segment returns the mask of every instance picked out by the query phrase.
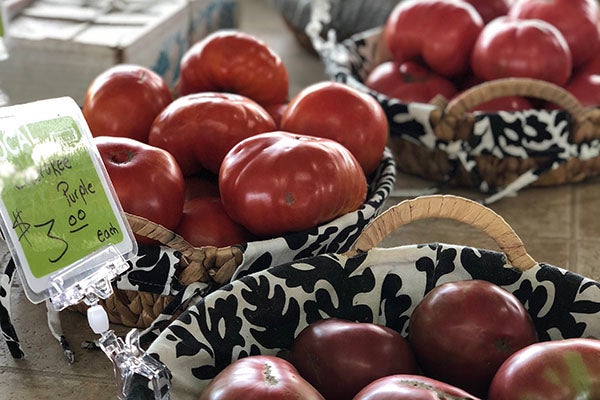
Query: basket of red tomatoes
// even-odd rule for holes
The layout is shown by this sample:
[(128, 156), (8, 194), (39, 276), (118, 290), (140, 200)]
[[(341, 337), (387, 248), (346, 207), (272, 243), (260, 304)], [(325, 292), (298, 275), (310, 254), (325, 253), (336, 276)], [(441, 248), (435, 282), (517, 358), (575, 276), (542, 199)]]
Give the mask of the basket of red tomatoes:
[(393, 149), (400, 170), (438, 182), (476, 188), (488, 195), (487, 201), (494, 201), (530, 185), (545, 186), (580, 181), (600, 173), (600, 130), (598, 106), (600, 102), (600, 63), (599, 4), (594, 0), (569, 1), (513, 0), (476, 1), (408, 0), (399, 2), (389, 14), (384, 24), (338, 42), (334, 35), (322, 39), (322, 20), (327, 21), (327, 1), (314, 0), (313, 17), (306, 29), (324, 63), (327, 74), (334, 80), (344, 82), (377, 98), (386, 111), (390, 125), (389, 147)]
[(389, 130), (383, 107), (371, 97), (344, 84), (327, 81), (313, 84), (293, 96), (289, 95), (287, 70), (281, 59), (266, 43), (251, 35), (237, 30), (220, 30), (195, 43), (182, 57), (180, 81), (174, 91), (168, 87), (157, 73), (139, 65), (118, 65), (105, 70), (89, 86), (82, 109), (100, 156), (139, 245), (138, 253), (129, 261), (132, 268), (115, 282), (115, 294), (104, 302), (112, 322), (137, 327), (146, 327), (160, 316), (167, 319), (181, 311), (192, 298), (203, 295), (239, 276), (288, 261), (325, 252), (345, 251), (369, 221), (381, 211), (394, 185), (396, 171), (393, 153), (386, 147)]
[[(290, 262), (245, 276), (204, 297), (167, 326), (144, 334), (141, 341), (149, 343), (148, 353), (167, 366), (173, 377), (169, 390), (176, 399), (212, 399), (263, 398), (269, 394), (279, 399), (338, 399), (342, 400), (447, 398), (476, 400), (596, 398), (600, 393), (600, 283), (565, 269), (536, 261), (527, 253), (522, 241), (501, 216), (478, 202), (453, 195), (430, 195), (406, 200), (387, 209), (368, 225), (347, 252), (322, 254)], [(423, 219), (451, 219), (477, 229), (492, 239), (501, 251), (442, 243), (425, 243), (386, 248), (379, 246), (387, 236), (408, 224)], [(130, 399), (153, 399), (153, 392), (141, 378), (130, 387)]]

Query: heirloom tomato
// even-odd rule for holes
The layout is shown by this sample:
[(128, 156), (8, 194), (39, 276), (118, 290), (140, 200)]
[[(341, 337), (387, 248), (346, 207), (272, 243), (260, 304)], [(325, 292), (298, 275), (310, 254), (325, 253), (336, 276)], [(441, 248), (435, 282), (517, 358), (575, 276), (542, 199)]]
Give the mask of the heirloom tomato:
[(82, 109), (83, 114), (93, 136), (113, 136), (128, 137), (143, 142), (147, 142), (149, 129), (154, 119), (172, 100), (172, 95), (168, 86), (161, 76), (146, 67), (127, 64), (119, 64), (104, 71), (93, 80), (86, 92)]
[(212, 91), (237, 93), (250, 98), (263, 105), (286, 102), (288, 95), (289, 84), (287, 70), (281, 59), (266, 43), (250, 34), (234, 30), (219, 30), (207, 36), (192, 46), (182, 57), (181, 64), (180, 92), (184, 95), (197, 92)]
[(182, 96), (175, 100), (157, 116), (150, 129), (148, 141), (151, 145), (166, 149), (173, 155), (179, 164), (186, 177), (205, 169), (217, 175), (224, 156), (233, 146), (243, 139), (258, 133), (271, 131), (275, 129), (275, 124), (272, 118), (262, 106), (250, 99), (240, 95), (229, 93), (205, 92)]
[(206, 171), (199, 172), (200, 173), (184, 177), (185, 189), (185, 199), (187, 200), (199, 197), (219, 197), (218, 182), (218, 177)]
[(285, 103), (276, 103), (264, 106), (265, 110), (270, 114), (274, 121), (277, 128), (279, 129), (281, 125), (281, 120), (284, 112), (287, 107), (288, 102), (283, 102)]
[(236, 360), (220, 372), (203, 390), (200, 395), (199, 400), (228, 400), (251, 399), (278, 400), (324, 400), (322, 395), (304, 379), (300, 375), (292, 365), (284, 359), (273, 356), (261, 355), (254, 355)]
[(498, 17), (502, 16), (507, 15), (513, 4), (515, 0), (463, 0), (471, 4), (475, 8), (482, 18), (484, 23), (485, 24)]
[(352, 400), (436, 400), (443, 399), (478, 400), (476, 397), (471, 395), (463, 390), (443, 382), (434, 379), (418, 375), (399, 374), (383, 377), (372, 382), (363, 388)]
[(390, 328), (372, 323), (356, 322), (334, 318), (327, 318), (309, 324), (296, 337), (290, 349), (289, 359), (303, 377), (317, 389), (326, 399), (337, 400), (350, 400), (364, 387), (375, 380), (393, 374), (414, 374), (417, 370), (417, 364), (408, 342), (397, 332)]
[(531, 318), (523, 306), (515, 296), (495, 284), (482, 280), (465, 280), (446, 283), (431, 289), (416, 306), (411, 316), (409, 326), (409, 340), (419, 363), (426, 375), (461, 388), (478, 396), (484, 395), (496, 371), (505, 359), (518, 350), (537, 341), (537, 334)]
[(498, 370), (491, 383), (487, 400), (508, 400), (531, 399), (557, 400), (594, 399), (600, 398), (600, 340), (587, 338), (568, 339), (540, 342), (520, 350), (507, 359)]
[[(165, 150), (128, 138), (100, 136), (93, 139), (101, 157), (123, 210), (128, 213), (143, 217), (168, 229), (174, 230), (181, 218), (184, 204), (184, 179), (180, 169), (173, 156)], [(153, 240), (142, 237), (136, 237), (141, 244), (154, 243)]]
[(403, 63), (399, 63), (392, 61), (386, 61), (376, 66), (369, 74), (365, 82), (366, 86), (378, 92), (405, 102), (412, 102), (429, 103), (436, 95), (441, 95), (446, 99), (451, 99), (457, 92), (455, 85), (448, 79), (431, 71), (418, 63), (409, 61)]
[(343, 144), (356, 158), (362, 167), (366, 175), (372, 173), (380, 163), (387, 142), (389, 127), (385, 113), (381, 105), (371, 96), (345, 84), (336, 82), (319, 82), (308, 86), (291, 99), (281, 119), (281, 130), (285, 131), (331, 139)]
[(232, 220), (224, 210), (220, 198), (204, 196), (188, 200), (184, 203), (182, 217), (175, 231), (179, 235), (192, 245), (196, 247), (206, 246), (225, 247), (247, 242), (252, 239), (252, 235), (243, 227)]
[(524, 77), (545, 80), (561, 86), (567, 82), (571, 74), (572, 68), (571, 54), (568, 45), (563, 36), (554, 26), (547, 22), (540, 20), (517, 20), (507, 17), (499, 17), (487, 24), (477, 39), (471, 57), (471, 66), (475, 75), (483, 80), (491, 80), (510, 77)]
[(565, 87), (565, 89), (573, 95), (580, 103), (584, 107), (596, 107), (600, 105), (600, 74), (595, 74), (580, 72), (573, 75), (571, 79)]
[(407, 0), (399, 2), (390, 14), (384, 26), (383, 39), (392, 56), (393, 60), (399, 62), (412, 61), (421, 59), (434, 71), (442, 75), (450, 77), (461, 75), (468, 70), (470, 53), (476, 40), (484, 25), (482, 18), (473, 6), (464, 1), (430, 0)]
[(359, 208), (366, 198), (367, 182), (359, 163), (347, 149), (333, 140), (277, 131), (255, 135), (238, 143), (224, 158), (219, 175), (219, 188), (224, 208), (233, 220), (243, 225), (252, 233), (260, 237), (271, 237), (286, 233), (308, 229)]
[(558, 29), (563, 35), (570, 49), (573, 65), (577, 66), (585, 62), (595, 55), (600, 48), (600, 34), (598, 27), (600, 13), (597, 0), (519, 0), (510, 8), (509, 17), (523, 19), (537, 19), (547, 21)]

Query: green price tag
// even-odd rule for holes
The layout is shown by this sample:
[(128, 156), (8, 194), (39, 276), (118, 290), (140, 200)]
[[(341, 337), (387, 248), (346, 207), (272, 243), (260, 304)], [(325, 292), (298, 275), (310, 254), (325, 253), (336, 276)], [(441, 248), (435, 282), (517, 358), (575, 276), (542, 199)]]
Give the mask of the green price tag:
[[(86, 146), (82, 143), (81, 134), (75, 121), (69, 116), (30, 124), (20, 128), (18, 135), (12, 138), (2, 138), (2, 142), (14, 146), (22, 146), (22, 151), (7, 159), (23, 173), (13, 175), (14, 183), (3, 186), (2, 197), (11, 219), (12, 227), (16, 232), (33, 276), (39, 278), (61, 269), (109, 244), (117, 244), (123, 240), (123, 235)], [(33, 149), (42, 149), (41, 154), (34, 154)], [(32, 148), (29, 143), (38, 145)], [(53, 137), (47, 138), (49, 132)]]
[[(133, 239), (128, 226), (124, 223), (121, 211), (92, 145), (87, 125), (82, 126), (81, 119), (68, 113), (50, 113), (51, 117), (28, 121), (18, 118), (11, 124), (4, 125), (0, 114), (0, 178), (3, 221), (15, 254), (31, 289), (37, 293), (49, 288), (48, 276), (74, 264), (108, 246), (115, 246), (131, 252)], [(75, 114), (80, 112), (76, 107)]]

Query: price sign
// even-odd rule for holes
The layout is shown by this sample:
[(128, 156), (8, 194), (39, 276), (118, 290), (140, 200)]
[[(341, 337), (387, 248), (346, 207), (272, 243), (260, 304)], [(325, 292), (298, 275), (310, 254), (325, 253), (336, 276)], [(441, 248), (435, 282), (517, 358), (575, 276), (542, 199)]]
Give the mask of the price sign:
[(0, 181), (1, 211), (4, 223), (5, 236), (9, 238), (16, 261), (31, 290), (36, 294), (41, 294), (49, 289), (51, 275), (85, 259), (108, 246), (115, 246), (123, 253), (131, 252), (135, 245), (128, 224), (124, 221), (122, 211), (95, 148), (91, 142), (91, 135), (76, 103), (67, 97), (0, 109), (0, 148)]

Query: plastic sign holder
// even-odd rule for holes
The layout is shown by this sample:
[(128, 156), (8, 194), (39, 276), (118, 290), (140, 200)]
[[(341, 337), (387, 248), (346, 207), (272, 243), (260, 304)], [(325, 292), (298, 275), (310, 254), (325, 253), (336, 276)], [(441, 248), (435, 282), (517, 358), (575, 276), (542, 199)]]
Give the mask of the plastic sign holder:
[(73, 99), (64, 97), (0, 108), (0, 212), (2, 233), (8, 245), (28, 299), (35, 304), (45, 301), (56, 311), (83, 302), (88, 305), (88, 321), (94, 332), (100, 335), (99, 345), (114, 364), (119, 399), (125, 399), (126, 391), (134, 375), (140, 375), (151, 381), (157, 399), (169, 399), (169, 372), (164, 365), (143, 353), (131, 333), (125, 342), (109, 329), (108, 316), (98, 301), (109, 297), (113, 293), (111, 281), (130, 268), (126, 260), (137, 251), (137, 244), (94, 143), (91, 134), (79, 107)]

